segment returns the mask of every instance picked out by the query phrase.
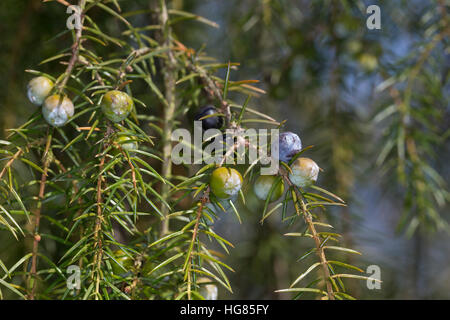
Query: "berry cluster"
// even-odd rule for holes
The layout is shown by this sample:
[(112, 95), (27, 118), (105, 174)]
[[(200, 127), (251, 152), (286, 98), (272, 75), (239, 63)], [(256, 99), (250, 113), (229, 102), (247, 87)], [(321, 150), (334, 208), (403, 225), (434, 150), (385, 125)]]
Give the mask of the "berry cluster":
[[(27, 94), (30, 101), (34, 104), (39, 106), (42, 105), (42, 110), (43, 116), (47, 123), (55, 127), (60, 127), (66, 124), (74, 114), (74, 106), (72, 102), (66, 95), (59, 93), (51, 94), (55, 87), (53, 81), (43, 75), (32, 79), (27, 86)], [(134, 104), (132, 98), (126, 93), (116, 90), (111, 90), (104, 95), (101, 102), (101, 110), (108, 119), (113, 122), (119, 122), (125, 119), (129, 114), (133, 108)]]
[(54, 88), (54, 82), (48, 78), (40, 75), (39, 77), (33, 78), (29, 83), (27, 87), (27, 94), (30, 101), (34, 104), (39, 106), (42, 105), (42, 111), (44, 119), (51, 125), (55, 127), (60, 127), (64, 125), (74, 113), (74, 106), (71, 100), (66, 95), (56, 94), (50, 95)]
[[(319, 167), (312, 159), (301, 157), (295, 159), (290, 166), (289, 179), (296, 186), (304, 188), (314, 184), (317, 180), (319, 171)], [(271, 190), (273, 189), (270, 201), (271, 202), (278, 200), (284, 192), (284, 185), (283, 180), (277, 178), (276, 176), (264, 175), (257, 178), (254, 185), (254, 192), (258, 198), (265, 201), (268, 197)], [(301, 152), (302, 148), (301, 140), (297, 134), (290, 132), (285, 132), (280, 134), (279, 139), (279, 150), (278, 159), (286, 163), (291, 163), (295, 156)]]
[[(235, 169), (231, 168), (219, 167), (212, 172), (209, 185), (212, 193), (219, 199), (229, 199), (236, 195), (241, 189), (243, 182), (241, 174)], [(312, 159), (303, 157), (297, 157), (290, 166), (289, 180), (295, 185), (302, 188), (310, 186), (317, 181), (319, 171), (319, 167)], [(256, 179), (253, 189), (256, 196), (260, 199), (265, 201), (271, 193), (270, 203), (278, 200), (283, 194), (285, 189), (283, 180), (273, 175), (261, 175)], [(295, 133), (289, 132), (283, 132), (279, 138), (279, 154), (278, 158), (282, 161), (288, 163), (302, 150), (300, 138)], [(211, 123), (206, 124), (202, 123), (204, 128), (209, 127)]]

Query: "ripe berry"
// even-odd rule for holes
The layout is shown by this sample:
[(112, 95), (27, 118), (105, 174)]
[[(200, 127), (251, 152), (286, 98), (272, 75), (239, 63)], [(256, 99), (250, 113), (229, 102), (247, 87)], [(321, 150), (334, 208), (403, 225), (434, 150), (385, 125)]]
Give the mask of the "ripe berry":
[(279, 135), (279, 160), (280, 160), (287, 163), (291, 160), (294, 155), (300, 152), (302, 148), (302, 144), (300, 139), (298, 135), (294, 133), (290, 132), (284, 132)]
[(210, 117), (200, 120), (200, 119), (209, 115), (215, 114), (219, 112), (217, 110), (214, 106), (210, 105), (209, 105), (202, 107), (196, 114), (194, 119), (197, 121), (201, 121), (203, 130), (214, 129), (219, 129), (222, 127), (223, 123), (223, 118), (219, 116), (214, 116)]
[[(266, 200), (271, 189), (273, 185), (277, 180), (277, 176), (265, 175), (260, 175), (257, 179), (254, 185), (254, 191), (257, 197), (262, 200)], [(272, 193), (270, 201), (271, 202), (278, 200), (282, 195), (284, 191), (284, 186), (283, 182), (279, 182)]]
[(45, 101), (42, 110), (43, 115), (47, 123), (55, 127), (60, 127), (64, 125), (74, 114), (74, 106), (71, 100), (66, 96), (56, 94), (48, 97)]
[(28, 84), (27, 87), (27, 94), (28, 98), (33, 104), (38, 105), (42, 105), (45, 99), (50, 93), (54, 85), (53, 81), (43, 76), (33, 78)]
[(300, 157), (300, 158), (296, 159), (292, 165), (291, 164), (292, 173), (289, 173), (289, 178), (291, 182), (299, 187), (307, 187), (311, 185), (317, 181), (319, 170), (318, 166), (312, 159)]
[(236, 169), (230, 168), (221, 167), (214, 170), (211, 176), (210, 183), (210, 187), (212, 192), (217, 198), (226, 199), (230, 198), (238, 193), (242, 186), (243, 180), (241, 175)]
[(123, 120), (128, 116), (132, 109), (134, 104), (133, 101), (129, 95), (123, 92), (117, 90), (113, 90), (106, 93), (103, 97), (101, 105), (101, 108), (106, 117), (110, 120), (114, 122), (119, 122)]

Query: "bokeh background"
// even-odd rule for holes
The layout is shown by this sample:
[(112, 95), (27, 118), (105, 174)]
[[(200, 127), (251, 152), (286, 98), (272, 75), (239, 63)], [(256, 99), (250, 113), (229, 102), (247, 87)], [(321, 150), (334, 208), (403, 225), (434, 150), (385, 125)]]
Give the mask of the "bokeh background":
[[(386, 91), (376, 90), (384, 81), (395, 74), (401, 79), (396, 87), (401, 93), (405, 86), (405, 79), (416, 64), (423, 63), (417, 76), (421, 82), (413, 89), (423, 93), (423, 98), (414, 96), (411, 103), (425, 124), (410, 122), (423, 137), (432, 136), (423, 156), (445, 183), (449, 180), (449, 78), (450, 57), (448, 33), (426, 58), (421, 62), (422, 53), (435, 34), (448, 26), (448, 1), (398, 0), (378, 1), (294, 0), (177, 0), (171, 2), (172, 7), (196, 13), (218, 23), (221, 28), (214, 28), (192, 21), (174, 25), (175, 32), (185, 45), (199, 50), (205, 44), (207, 53), (221, 61), (241, 62), (238, 70), (231, 73), (232, 80), (257, 79), (268, 94), (252, 99), (251, 106), (279, 120), (287, 120), (285, 129), (299, 134), (305, 146), (315, 145), (308, 154), (323, 168), (318, 184), (346, 199), (348, 207), (329, 210), (327, 217), (343, 236), (343, 243), (364, 253), (350, 258), (351, 262), (364, 270), (370, 265), (378, 265), (381, 269), (382, 289), (369, 291), (365, 282), (349, 282), (354, 295), (362, 299), (450, 299), (450, 245), (448, 229), (449, 213), (448, 200), (437, 205), (431, 201), (420, 208), (410, 204), (407, 187), (401, 183), (395, 169), (396, 153), (390, 154), (385, 165), (377, 165), (385, 135), (389, 136), (395, 128), (388, 120), (376, 121), (377, 113), (393, 103), (393, 97)], [(36, 110), (26, 99), (26, 85), (30, 78), (24, 69), (38, 69), (50, 74), (59, 74), (64, 67), (56, 63), (38, 65), (40, 61), (65, 49), (70, 45), (70, 38), (54, 41), (48, 41), (64, 29), (67, 16), (64, 7), (54, 1), (43, 4), (40, 0), (1, 0), (0, 8), (0, 140), (5, 138), (5, 129), (22, 124)], [(274, 293), (275, 289), (286, 288), (302, 270), (302, 265), (296, 261), (308, 247), (300, 241), (281, 235), (289, 230), (277, 215), (260, 224), (262, 204), (250, 196), (248, 204), (242, 207), (243, 224), (239, 225), (234, 216), (223, 216), (216, 230), (235, 244), (235, 250), (224, 260), (237, 271), (229, 275), (235, 291), (233, 297), (221, 291), (220, 298), (255, 299), (283, 299), (289, 296)], [(437, 229), (423, 226), (419, 217), (416, 229), (402, 228), (402, 216), (417, 216), (432, 209), (442, 218), (443, 228)], [(381, 7), (381, 30), (367, 30), (365, 9), (371, 3)], [(11, 244), (6, 233), (0, 232), (0, 257), (4, 262), (14, 261), (21, 255), (20, 250), (9, 250)], [(104, 13), (95, 17), (113, 33), (120, 30), (117, 21)], [(125, 12), (148, 6), (148, 0), (120, 1)], [(133, 23), (146, 25), (145, 17), (139, 16)], [(407, 172), (406, 181), (414, 183), (415, 175)], [(439, 191), (447, 197), (447, 184)]]

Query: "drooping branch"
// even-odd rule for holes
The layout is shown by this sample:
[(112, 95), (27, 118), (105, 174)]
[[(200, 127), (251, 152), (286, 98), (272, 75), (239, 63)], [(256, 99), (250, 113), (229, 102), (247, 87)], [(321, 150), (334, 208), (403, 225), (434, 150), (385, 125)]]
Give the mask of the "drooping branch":
[[(321, 265), (325, 283), (326, 284), (327, 294), (329, 300), (335, 300), (334, 293), (330, 279), (331, 279), (330, 274), (328, 267), (328, 262), (325, 255), (324, 249), (322, 246), (321, 241), (317, 232), (314, 225), (311, 215), (308, 211), (304, 202), (301, 195), (297, 189), (290, 180), (286, 173), (284, 171), (282, 174), (283, 178), (289, 186), (293, 188), (294, 195), (294, 206), (296, 210), (297, 214), (302, 216), (308, 228), (315, 243), (316, 252), (320, 260)], [(298, 206), (300, 203), (300, 207)]]
[[(101, 265), (103, 254), (103, 245), (102, 238), (100, 234), (104, 218), (103, 217), (103, 210), (102, 206), (103, 202), (102, 197), (102, 189), (103, 175), (100, 173), (97, 179), (96, 197), (97, 215), (95, 223), (94, 234), (94, 243), (96, 252), (95, 253), (93, 264), (93, 270), (94, 268), (93, 277), (95, 273), (95, 291), (96, 295), (95, 299), (97, 300), (100, 292), (101, 269)], [(99, 172), (101, 173), (103, 169), (105, 162), (106, 157), (107, 156), (103, 155), (100, 161), (99, 168)]]

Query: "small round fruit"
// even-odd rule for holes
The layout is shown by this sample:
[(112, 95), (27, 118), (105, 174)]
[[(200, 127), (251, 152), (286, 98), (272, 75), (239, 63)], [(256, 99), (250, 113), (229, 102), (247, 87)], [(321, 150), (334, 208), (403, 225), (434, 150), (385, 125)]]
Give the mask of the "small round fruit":
[[(262, 200), (266, 200), (271, 189), (273, 185), (277, 180), (277, 176), (265, 175), (260, 175), (255, 182), (254, 187), (254, 191), (257, 197)], [(272, 193), (270, 201), (271, 202), (278, 200), (282, 195), (284, 191), (284, 185), (282, 181), (277, 185)]]
[[(114, 257), (117, 262), (113, 260), (111, 260), (111, 266), (114, 273), (118, 275), (126, 273), (134, 266), (134, 262), (132, 258), (126, 254), (125, 253), (124, 251), (119, 249), (114, 252)], [(125, 268), (126, 270), (123, 269)]]
[(293, 184), (299, 187), (307, 187), (311, 185), (317, 181), (319, 170), (318, 166), (312, 159), (300, 157), (300, 158), (296, 159), (292, 165), (291, 164), (292, 173), (289, 173), (289, 178)]
[(71, 100), (66, 96), (56, 94), (50, 96), (46, 99), (42, 108), (42, 112), (45, 119), (47, 123), (55, 127), (60, 127), (67, 123), (67, 122), (74, 114), (74, 106)]
[(123, 150), (130, 151), (138, 149), (138, 145), (136, 141), (132, 138), (128, 136), (123, 135), (116, 137), (115, 141)]
[(295, 154), (299, 153), (302, 149), (302, 144), (300, 139), (298, 135), (294, 133), (290, 132), (284, 132), (279, 135), (279, 160), (288, 163), (292, 158)]
[(215, 116), (206, 118), (201, 120), (200, 119), (207, 116), (218, 113), (217, 109), (213, 106), (212, 105), (208, 105), (203, 107), (196, 113), (194, 120), (203, 122), (202, 123), (202, 128), (203, 130), (214, 129), (219, 129), (222, 127), (223, 123), (223, 118), (219, 116)]
[(236, 170), (232, 168), (221, 167), (214, 170), (211, 176), (210, 183), (210, 188), (213, 193), (217, 198), (226, 199), (230, 198), (238, 193), (242, 186), (243, 180), (241, 174)]
[(48, 78), (43, 76), (33, 78), (28, 84), (27, 87), (27, 94), (28, 98), (33, 104), (38, 105), (42, 105), (45, 99), (50, 93), (54, 85), (53, 81)]
[(114, 122), (119, 122), (123, 120), (128, 116), (132, 109), (134, 104), (133, 101), (129, 95), (123, 92), (117, 90), (113, 90), (106, 93), (103, 97), (101, 105), (101, 108), (106, 117), (110, 120)]
[(201, 278), (197, 281), (200, 286), (199, 292), (205, 300), (217, 300), (218, 296), (218, 289), (216, 285), (211, 283), (211, 282), (212, 281), (207, 278)]
[(363, 68), (367, 71), (372, 71), (377, 68), (378, 64), (378, 62), (377, 57), (371, 54), (367, 53), (363, 53), (359, 58), (359, 61)]

